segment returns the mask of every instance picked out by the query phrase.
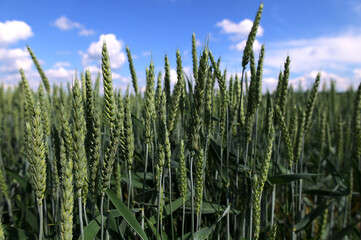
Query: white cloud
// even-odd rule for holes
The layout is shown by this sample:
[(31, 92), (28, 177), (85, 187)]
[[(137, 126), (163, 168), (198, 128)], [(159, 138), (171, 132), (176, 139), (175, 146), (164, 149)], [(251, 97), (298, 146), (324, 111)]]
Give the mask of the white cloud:
[(341, 35), (328, 37), (321, 37), (310, 39), (298, 40), (272, 43), (268, 44), (267, 53), (265, 60), (265, 65), (271, 67), (278, 68), (282, 65), (287, 54), (291, 55), (291, 72), (302, 73), (311, 71), (315, 69), (334, 71), (341, 70), (348, 70), (350, 65), (359, 65), (361, 61), (361, 33), (349, 33)]
[(190, 78), (193, 76), (193, 71), (192, 67), (188, 66), (184, 66), (186, 67), (183, 67), (183, 71), (189, 79)]
[[(248, 40), (244, 40), (239, 43), (235, 45), (231, 45), (231, 49), (235, 49), (239, 51), (243, 52), (246, 45), (246, 41)], [(262, 45), (256, 38), (253, 44), (253, 48), (254, 52), (258, 52), (261, 49)]]
[(55, 20), (54, 25), (59, 29), (63, 31), (69, 31), (67, 30), (77, 29), (79, 30), (78, 34), (81, 36), (86, 36), (93, 35), (94, 33), (94, 31), (90, 29), (86, 29), (86, 27), (78, 22), (76, 22), (72, 21), (65, 16), (62, 16)]
[(53, 68), (70, 67), (72, 65), (68, 62), (57, 62), (53, 65)]
[(357, 79), (361, 79), (361, 69), (354, 69), (353, 74), (354, 72), (354, 77)]
[(126, 56), (124, 52), (124, 43), (120, 39), (118, 40), (114, 34), (104, 34), (99, 37), (99, 41), (91, 43), (87, 51), (85, 52), (79, 52), (82, 57), (82, 62), (84, 67), (85, 67), (96, 62), (100, 65), (101, 60), (101, 56), (102, 46), (104, 42), (106, 42), (109, 55), (110, 59), (111, 67), (114, 69), (118, 69), (123, 65), (126, 60)]
[(24, 40), (34, 35), (30, 26), (24, 22), (22, 21), (12, 20), (14, 21), (10, 21), (0, 22), (0, 45), (7, 45), (15, 43), (20, 40)]
[[(146, 51), (142, 52), (142, 55), (145, 57), (153, 55), (152, 54), (152, 52), (150, 51)], [(133, 54), (132, 57), (133, 59)]]
[(54, 68), (45, 70), (45, 73), (49, 80), (50, 81), (54, 83), (55, 81), (57, 84), (70, 82), (75, 79), (75, 70), (70, 70), (63, 67), (56, 67), (58, 68)]
[(77, 33), (81, 36), (86, 36), (93, 35), (95, 33), (94, 30), (82, 29), (84, 30), (81, 30)]
[(202, 45), (201, 41), (197, 39), (196, 42), (196, 47), (201, 47)]
[(262, 79), (262, 88), (263, 92), (269, 91), (272, 92), (275, 90), (277, 85), (278, 79), (271, 77), (267, 77)]
[[(220, 22), (216, 23), (216, 27), (221, 27), (221, 32), (226, 34), (230, 34), (233, 41), (242, 40), (240, 39), (246, 38), (251, 30), (253, 23), (253, 21), (249, 19), (245, 19), (241, 21), (238, 23), (233, 22), (227, 19), (225, 19)], [(264, 31), (262, 27), (260, 25), (257, 32), (257, 36), (262, 36)]]
[(177, 73), (175, 69), (171, 69), (170, 72), (170, 76), (171, 84), (176, 84), (177, 80)]
[(59, 29), (64, 31), (69, 30), (76, 28), (81, 28), (82, 26), (81, 24), (77, 22), (73, 22), (66, 17), (65, 16), (59, 17), (61, 18), (56, 19), (54, 25)]
[(26, 48), (21, 49), (21, 48), (12, 49), (0, 48), (0, 72), (11, 73), (18, 72), (20, 68), (24, 68), (22, 69), (27, 70), (31, 69), (32, 63), (32, 61), (28, 52)]
[[(299, 88), (297, 87), (301, 86), (303, 90), (311, 88), (315, 80), (318, 73), (322, 74), (321, 75), (321, 81), (320, 86), (321, 86), (325, 85), (324, 84), (329, 87), (330, 80), (335, 80), (336, 82), (336, 88), (341, 91), (344, 91), (348, 89), (351, 85), (355, 86), (356, 82), (351, 78), (342, 77), (337, 74), (330, 72), (313, 70), (308, 73), (299, 77), (294, 78), (289, 80), (289, 84), (293, 86), (295, 88)], [(322, 88), (321, 87), (318, 89), (320, 90)]]

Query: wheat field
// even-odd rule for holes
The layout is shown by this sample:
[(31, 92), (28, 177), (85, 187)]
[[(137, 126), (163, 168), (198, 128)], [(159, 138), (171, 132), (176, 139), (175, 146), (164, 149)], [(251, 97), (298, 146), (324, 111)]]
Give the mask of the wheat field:
[(263, 61), (267, 56), (267, 48), (263, 45), (257, 57), (253, 51), (253, 44), (262, 15), (263, 3), (258, 10), (241, 59), (242, 71), (240, 75), (228, 76), (226, 69), (220, 69), (220, 61), (207, 45), (197, 54), (195, 33), (192, 37), (193, 74), (187, 76), (183, 70), (181, 53), (176, 51), (177, 81), (173, 86), (170, 79), (170, 66), (167, 55), (164, 60), (164, 73), (156, 71), (152, 61), (146, 69), (146, 89), (141, 93), (130, 49), (126, 49), (132, 83), (125, 92), (114, 88), (107, 45), (103, 43), (101, 71), (98, 76), (92, 76), (88, 70), (75, 76), (66, 86), (50, 84), (32, 49), (27, 47), (42, 80), (37, 90), (30, 88), (25, 73), (20, 69), (19, 84), (12, 88), (0, 87), (0, 194), (0, 239), (228, 239), (361, 239), (361, 88), (337, 92), (337, 82), (330, 80), (330, 88), (321, 85), (321, 74), (317, 75), (310, 89), (294, 89), (289, 83), (291, 60), (288, 56), (279, 74), (277, 89), (271, 93), (262, 88)]

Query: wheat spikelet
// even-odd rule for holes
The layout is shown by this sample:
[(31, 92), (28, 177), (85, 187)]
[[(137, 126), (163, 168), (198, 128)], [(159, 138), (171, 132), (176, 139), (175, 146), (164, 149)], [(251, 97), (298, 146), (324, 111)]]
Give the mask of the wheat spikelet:
[(43, 82), (43, 83), (48, 94), (50, 95), (50, 85), (48, 80), (37, 59), (35, 55), (29, 46), (27, 46), (27, 49), (37, 69)]
[(182, 92), (183, 78), (183, 71), (181, 58), (179, 50), (178, 49), (176, 54), (177, 60), (177, 82), (175, 86), (173, 91), (172, 104), (167, 106), (171, 106), (168, 117), (168, 120), (167, 125), (169, 133), (173, 132), (174, 127), (175, 122), (176, 123), (178, 115), (179, 109), (179, 104)]
[(129, 67), (131, 74), (133, 86), (134, 91), (137, 95), (138, 89), (137, 80), (136, 71), (135, 71), (132, 58), (131, 53), (128, 46), (127, 45), (126, 49), (129, 65)]
[(193, 76), (196, 81), (198, 78), (198, 67), (197, 50), (197, 43), (195, 33), (193, 33), (192, 36), (192, 54), (193, 70)]
[(250, 60), (251, 51), (253, 51), (253, 45), (257, 32), (258, 27), (260, 22), (263, 9), (263, 2), (259, 7), (259, 8), (256, 15), (250, 32), (247, 39), (245, 48), (243, 52), (242, 65), (243, 69), (245, 69), (247, 64), (248, 64), (249, 58)]
[(104, 95), (104, 101), (105, 105), (104, 112), (104, 118), (105, 124), (108, 128), (109, 129), (114, 122), (115, 118), (115, 104), (113, 87), (112, 76), (110, 66), (110, 62), (107, 47), (105, 42), (103, 43), (102, 52), (102, 73), (103, 77)]
[(40, 207), (42, 204), (42, 200), (43, 200), (46, 187), (46, 168), (45, 149), (43, 129), (41, 118), (40, 103), (36, 103), (34, 110), (34, 117), (32, 123), (26, 123), (27, 154), (28, 160), (30, 164), (29, 168), (30, 176), (32, 180), (34, 190), (36, 194), (37, 199), (37, 203)]
[(65, 143), (63, 138), (61, 138), (60, 143), (60, 164), (62, 169), (62, 173), (61, 180), (62, 178), (61, 190), (62, 188), (61, 195), (61, 207), (60, 212), (61, 210), (60, 218), (61, 222), (60, 223), (60, 238), (63, 240), (73, 239), (73, 211), (74, 205), (73, 182), (73, 164), (71, 158), (67, 158)]
[(76, 189), (77, 197), (82, 197), (82, 190), (87, 191), (87, 164), (86, 160), (84, 144), (85, 134), (85, 122), (84, 118), (83, 109), (82, 96), (80, 91), (79, 84), (76, 78), (72, 90), (72, 99), (71, 124), (72, 138), (73, 142), (72, 147), (72, 152), (68, 152), (71, 156), (73, 162), (74, 170), (74, 178)]
[(288, 165), (289, 169), (292, 169), (293, 163), (293, 159), (294, 155), (293, 154), (293, 147), (292, 142), (289, 135), (288, 129), (286, 125), (284, 117), (278, 105), (275, 105), (276, 118), (279, 125), (281, 129), (282, 134), (286, 144), (287, 153), (288, 161)]
[(154, 66), (152, 61), (151, 63), (148, 72), (146, 82), (146, 87), (144, 99), (145, 99), (144, 113), (145, 117), (145, 133), (146, 137), (145, 138), (146, 144), (150, 144), (152, 140), (153, 132), (153, 123), (155, 115), (154, 94), (154, 87), (155, 81)]
[(199, 215), (203, 197), (203, 193), (204, 175), (204, 159), (203, 148), (200, 148), (200, 150), (198, 153), (195, 165), (196, 165), (195, 170), (196, 170), (195, 177), (195, 205), (196, 213), (197, 217)]
[(311, 119), (315, 103), (317, 96), (319, 83), (320, 83), (321, 76), (319, 72), (318, 74), (312, 88), (310, 93), (309, 96), (305, 113), (305, 119), (304, 130), (305, 134), (309, 131), (311, 124)]
[(165, 72), (164, 81), (164, 91), (166, 96), (166, 100), (168, 104), (171, 104), (171, 88), (170, 69), (168, 57), (166, 54), (164, 60), (165, 61), (165, 65), (164, 68)]
[(187, 172), (185, 159), (184, 152), (184, 144), (183, 140), (181, 140), (180, 147), (179, 166), (179, 173), (180, 177), (179, 188), (180, 193), (182, 197), (182, 202), (184, 206), (186, 199), (186, 195), (188, 191), (187, 182), (187, 175), (186, 170)]

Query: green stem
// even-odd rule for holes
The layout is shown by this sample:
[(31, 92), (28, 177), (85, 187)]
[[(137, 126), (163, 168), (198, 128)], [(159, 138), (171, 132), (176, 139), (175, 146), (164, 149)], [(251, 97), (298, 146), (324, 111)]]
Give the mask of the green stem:
[(194, 233), (194, 195), (193, 178), (193, 157), (191, 157), (190, 166), (190, 172), (191, 188), (191, 235), (193, 239)]
[(86, 227), (88, 224), (88, 220), (86, 210), (86, 205), (84, 202), (83, 206), (84, 216)]
[(41, 205), (38, 204), (39, 220), (39, 240), (42, 240), (43, 238), (43, 207), (42, 203)]
[[(226, 150), (227, 148), (226, 155), (226, 171), (227, 181), (226, 185), (227, 189), (227, 206), (229, 206), (230, 202), (229, 182), (229, 144), (229, 127), (228, 123), (229, 119), (228, 106), (226, 109)], [(227, 217), (227, 240), (231, 239), (230, 238), (230, 219), (229, 212), (228, 210)]]
[[(79, 211), (79, 219), (80, 225), (81, 239), (84, 240), (84, 231), (83, 226), (82, 211), (82, 199), (81, 195), (78, 197)], [(80, 189), (80, 194), (81, 194), (81, 190)]]
[(185, 220), (185, 201), (183, 204), (183, 210), (182, 225), (182, 238), (181, 239), (183, 240), (184, 238), (184, 234)]
[(104, 231), (103, 216), (104, 216), (103, 211), (104, 193), (103, 192), (101, 199), (100, 211), (101, 215), (101, 240), (103, 240)]
[(162, 174), (160, 174), (159, 181), (159, 189), (158, 204), (157, 222), (157, 226), (156, 239), (158, 239), (159, 230), (160, 226), (160, 215), (161, 199), (161, 192), (162, 184), (161, 186), (162, 182), (161, 180), (162, 178)]
[(131, 186), (132, 188), (131, 184), (132, 186), (131, 179), (131, 170), (128, 170), (129, 181), (128, 186), (129, 184), (128, 199), (128, 208), (130, 208), (130, 204), (131, 192)]
[(142, 220), (141, 224), (143, 231), (144, 229), (144, 212), (145, 204), (144, 206), (145, 200), (145, 188), (146, 176), (148, 161), (148, 143), (146, 143), (146, 156), (144, 172), (143, 179), (143, 200), (142, 209), (143, 207), (142, 214)]
[(173, 240), (174, 240), (174, 222), (173, 215), (172, 211), (173, 213), (172, 204), (172, 183), (171, 172), (171, 168), (169, 164), (169, 191), (170, 211), (171, 223), (172, 239)]

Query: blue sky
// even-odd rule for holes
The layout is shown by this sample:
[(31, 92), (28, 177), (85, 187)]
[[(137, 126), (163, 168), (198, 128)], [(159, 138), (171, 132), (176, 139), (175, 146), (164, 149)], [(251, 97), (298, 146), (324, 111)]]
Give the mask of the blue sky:
[[(100, 50), (102, 42), (106, 40), (109, 49), (115, 86), (125, 89), (130, 80), (130, 75), (124, 47), (129, 46), (134, 57), (133, 61), (139, 78), (139, 85), (144, 86), (145, 69), (153, 58), (156, 71), (163, 71), (164, 55), (168, 54), (172, 70), (172, 80), (176, 79), (175, 66), (175, 55), (177, 48), (181, 52), (184, 69), (187, 74), (191, 74), (191, 36), (194, 31), (198, 41), (198, 53), (208, 36), (209, 46), (216, 57), (222, 56), (222, 66), (230, 74), (240, 73), (244, 43), (259, 5), (262, 1), (200, 0), (137, 0), (115, 1), (26, 1), (14, 0), (1, 2), (0, 15), (0, 82), (10, 86), (18, 83), (20, 77), (18, 71), (19, 66), (24, 69), (32, 87), (37, 88), (40, 79), (25, 48), (27, 44), (33, 49), (52, 83), (64, 83), (73, 80), (75, 69), (79, 72), (88, 67), (95, 76), (100, 67)], [(311, 84), (318, 71), (321, 71), (324, 81), (328, 82), (330, 78), (337, 79), (338, 89), (343, 90), (352, 85), (358, 85), (361, 78), (361, 1), (351, 0), (317, 0), (309, 1), (281, 0), (277, 1), (264, 1), (264, 9), (254, 49), (257, 54), (261, 44), (265, 44), (266, 50), (264, 69), (264, 89), (274, 89), (279, 72), (287, 55), (291, 56), (291, 70), (290, 83), (296, 86), (301, 82), (302, 86), (307, 87)]]

